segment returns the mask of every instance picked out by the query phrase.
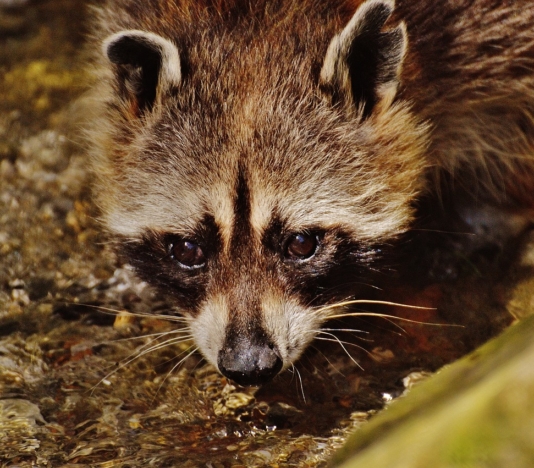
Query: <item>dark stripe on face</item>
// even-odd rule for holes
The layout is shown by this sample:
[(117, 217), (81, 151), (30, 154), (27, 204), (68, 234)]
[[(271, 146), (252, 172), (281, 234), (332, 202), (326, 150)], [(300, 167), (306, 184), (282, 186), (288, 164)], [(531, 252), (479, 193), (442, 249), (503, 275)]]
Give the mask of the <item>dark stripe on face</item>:
[(242, 251), (245, 246), (250, 243), (252, 236), (252, 231), (250, 223), (251, 215), (251, 197), (249, 188), (247, 183), (245, 169), (240, 165), (238, 172), (236, 187), (236, 196), (234, 204), (234, 211), (235, 219), (231, 242), (231, 254), (235, 257), (238, 253)]
[(262, 329), (261, 295), (263, 291), (262, 279), (265, 273), (264, 258), (258, 256), (258, 248), (254, 244), (255, 240), (252, 234), (251, 217), (251, 195), (247, 180), (246, 170), (241, 166), (238, 171), (235, 189), (234, 210), (234, 225), (230, 242), (229, 257), (225, 263), (224, 268), (219, 275), (220, 289), (227, 295), (229, 310), (229, 321), (227, 333), (229, 335), (233, 333), (230, 328), (240, 334), (250, 335), (252, 324), (258, 330)]

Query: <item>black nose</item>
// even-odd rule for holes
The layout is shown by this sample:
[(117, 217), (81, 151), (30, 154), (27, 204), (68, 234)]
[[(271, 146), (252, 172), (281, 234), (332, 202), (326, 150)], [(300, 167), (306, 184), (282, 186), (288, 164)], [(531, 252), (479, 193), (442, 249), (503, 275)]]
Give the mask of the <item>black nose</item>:
[(243, 386), (257, 386), (268, 382), (282, 369), (282, 360), (275, 346), (271, 344), (253, 344), (244, 340), (225, 347), (218, 353), (218, 366), (221, 373), (230, 379)]

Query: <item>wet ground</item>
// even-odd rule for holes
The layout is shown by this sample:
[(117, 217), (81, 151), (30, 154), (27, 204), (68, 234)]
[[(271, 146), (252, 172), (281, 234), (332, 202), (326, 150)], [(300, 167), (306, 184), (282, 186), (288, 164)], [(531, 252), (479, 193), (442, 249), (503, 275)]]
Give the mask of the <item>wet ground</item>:
[(420, 309), (364, 305), (352, 312), (380, 312), (416, 322), (362, 316), (329, 326), (354, 331), (322, 336), (294, 368), (260, 389), (241, 389), (225, 379), (195, 353), (179, 323), (162, 317), (171, 307), (133, 277), (127, 265), (120, 264), (98, 226), (98, 213), (91, 200), (87, 160), (80, 134), (83, 127), (83, 93), (87, 86), (82, 47), (86, 24), (85, 0), (4, 1), (0, 1), (0, 465), (8, 467), (48, 466), (164, 467), (323, 466), (350, 433), (415, 382), (472, 350), (503, 330), (531, 306), (532, 265), (528, 262), (530, 235), (515, 236), (513, 241), (468, 234), (470, 226), (464, 223), (455, 234), (418, 233), (404, 243), (407, 267), (391, 266), (381, 279), (382, 288), (369, 297), (425, 307)]

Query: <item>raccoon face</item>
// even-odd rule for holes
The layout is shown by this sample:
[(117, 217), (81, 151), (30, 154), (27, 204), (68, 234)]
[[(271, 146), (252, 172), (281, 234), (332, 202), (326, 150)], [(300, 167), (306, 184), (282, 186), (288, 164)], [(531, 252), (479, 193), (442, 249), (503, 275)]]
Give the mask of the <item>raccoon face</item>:
[[(261, 36), (251, 38), (237, 27), (220, 37), (198, 36), (198, 44), (181, 53), (173, 42), (154, 33), (128, 29), (109, 36), (103, 47), (110, 63), (107, 133), (105, 156), (96, 164), (101, 176), (99, 189), (104, 218), (139, 276), (174, 298), (179, 312), (187, 318), (199, 349), (224, 375), (242, 385), (260, 385), (294, 363), (327, 318), (320, 306), (358, 295), (358, 284), (364, 281), (378, 245), (406, 230), (412, 214), (410, 202), (422, 187), (422, 157), (425, 129), (411, 115), (406, 104), (393, 102), (407, 41), (403, 25), (381, 31), (393, 8), (389, 1), (368, 0), (357, 11), (347, 26), (331, 40), (308, 28), (300, 40), (308, 46), (309, 54), (302, 53), (302, 44), (289, 36), (283, 45)], [(234, 61), (228, 59), (237, 46), (250, 54)]]

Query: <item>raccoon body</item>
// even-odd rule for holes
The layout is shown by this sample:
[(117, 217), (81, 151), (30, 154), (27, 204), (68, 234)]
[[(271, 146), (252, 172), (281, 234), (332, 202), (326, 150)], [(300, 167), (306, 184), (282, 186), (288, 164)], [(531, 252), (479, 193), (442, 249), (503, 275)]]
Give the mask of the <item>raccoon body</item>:
[(534, 5), (482, 0), (449, 2), (373, 0), (362, 1), (202, 0), (114, 0), (97, 9), (92, 42), (97, 73), (94, 91), (98, 112), (92, 132), (94, 166), (98, 181), (95, 191), (107, 227), (139, 276), (174, 298), (177, 312), (187, 318), (199, 349), (226, 376), (244, 385), (262, 384), (294, 363), (328, 317), (321, 306), (356, 297), (382, 244), (391, 242), (411, 227), (416, 200), (435, 189), (443, 175), (476, 191), (477, 195), (494, 202), (530, 206), (534, 195), (534, 35)]

